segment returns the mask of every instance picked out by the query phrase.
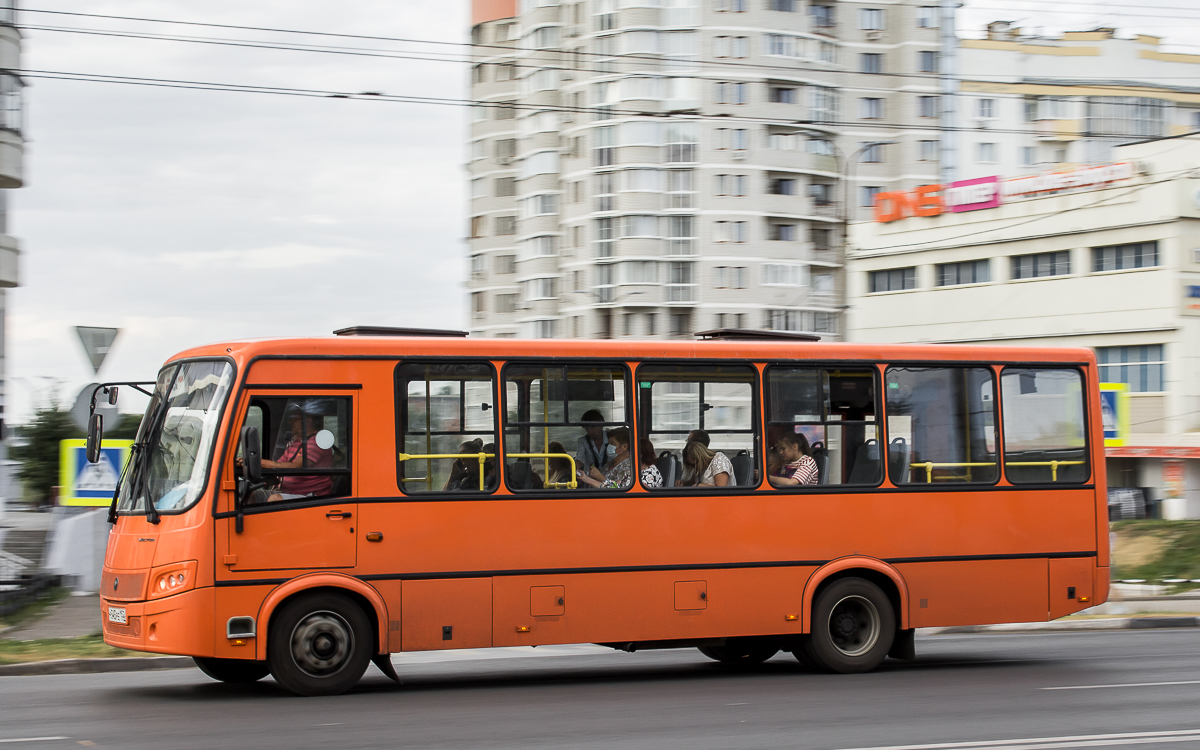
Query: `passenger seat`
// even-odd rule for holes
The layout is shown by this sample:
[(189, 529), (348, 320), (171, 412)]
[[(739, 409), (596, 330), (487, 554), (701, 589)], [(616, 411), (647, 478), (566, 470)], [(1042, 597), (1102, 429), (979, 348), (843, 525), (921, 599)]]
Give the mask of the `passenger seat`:
[(818, 485), (828, 485), (829, 454), (822, 441), (814, 442), (811, 448), (811, 456), (817, 464), (819, 474), (818, 481)]
[(677, 470), (677, 460), (671, 451), (665, 450), (659, 454), (655, 464), (663, 478), (663, 487), (674, 487), (675, 483), (679, 477)]
[(874, 439), (870, 439), (860, 446), (856, 454), (855, 460), (847, 484), (872, 485), (877, 484), (879, 480), (880, 454), (878, 442)]

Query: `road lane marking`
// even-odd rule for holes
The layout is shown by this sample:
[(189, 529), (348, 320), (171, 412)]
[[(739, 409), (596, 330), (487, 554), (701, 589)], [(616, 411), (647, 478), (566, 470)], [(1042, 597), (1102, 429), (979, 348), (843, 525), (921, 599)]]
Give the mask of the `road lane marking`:
[(36, 737), (18, 738), (0, 739), (0, 743), (13, 743), (34, 742), (53, 741), (66, 740), (70, 737), (60, 736), (46, 736), (44, 737)]
[(1195, 741), (1200, 740), (1200, 729), (1148, 732), (1050, 737), (926, 744), (849, 748), (843, 750), (947, 750), (958, 749), (1003, 748), (1007, 750), (1044, 750), (1054, 748), (1092, 747), (1130, 744), (1146, 744), (1170, 742)]
[(1113, 688), (1146, 687), (1153, 686), (1172, 686), (1181, 685), (1200, 684), (1200, 680), (1189, 680), (1185, 681), (1176, 681), (1156, 682), (1138, 683), (1108, 684), (1073, 686), (1064, 686), (1044, 687), (1038, 689), (1042, 690), (1083, 690)]

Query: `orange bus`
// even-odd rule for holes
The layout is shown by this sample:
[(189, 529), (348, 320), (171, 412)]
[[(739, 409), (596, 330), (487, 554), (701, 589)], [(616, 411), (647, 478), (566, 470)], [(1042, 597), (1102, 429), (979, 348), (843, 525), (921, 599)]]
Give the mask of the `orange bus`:
[(247, 683), (271, 674), (283, 687), (300, 694), (337, 694), (355, 685), (371, 661), (395, 679), (389, 652), (592, 642), (626, 650), (696, 646), (707, 657), (730, 664), (757, 663), (783, 650), (818, 669), (847, 673), (871, 670), (885, 658), (914, 658), (914, 628), (1054, 619), (1106, 601), (1109, 561), (1102, 424), (1095, 357), (1085, 349), (820, 343), (804, 336), (745, 331), (709, 331), (696, 341), (470, 340), (452, 332), (354, 327), (327, 338), (230, 342), (183, 351), (162, 368), (114, 502), (101, 591), (104, 640), (115, 647), (192, 657), (215, 680)]

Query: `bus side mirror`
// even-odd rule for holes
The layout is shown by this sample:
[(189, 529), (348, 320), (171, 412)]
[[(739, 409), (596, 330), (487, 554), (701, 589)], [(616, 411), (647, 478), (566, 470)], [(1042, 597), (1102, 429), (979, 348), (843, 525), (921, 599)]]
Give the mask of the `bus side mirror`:
[(261, 444), (258, 428), (253, 426), (247, 426), (242, 428), (241, 437), (241, 450), (243, 462), (244, 478), (252, 483), (257, 483), (262, 481)]
[(103, 433), (103, 415), (94, 412), (89, 418), (86, 445), (86, 456), (89, 463), (98, 463), (100, 459)]
[(111, 386), (107, 388), (108, 400), (109, 405), (117, 406), (118, 398), (118, 386)]

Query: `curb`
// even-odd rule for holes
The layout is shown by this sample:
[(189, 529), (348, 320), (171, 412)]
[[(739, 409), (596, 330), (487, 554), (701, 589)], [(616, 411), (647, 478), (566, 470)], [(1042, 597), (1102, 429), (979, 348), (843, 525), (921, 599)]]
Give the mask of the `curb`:
[(965, 626), (921, 629), (921, 634), (936, 635), (992, 633), (1014, 633), (1102, 631), (1174, 628), (1193, 628), (1200, 627), (1200, 617), (1186, 616), (1177, 617), (1167, 616), (1165, 617), (1132, 617), (1088, 620), (998, 624), (992, 625)]
[(88, 658), (67, 659), (0, 665), (0, 677), (9, 676), (23, 676), (145, 671), (190, 668), (195, 664), (191, 657), (166, 656), (164, 657), (146, 657)]

